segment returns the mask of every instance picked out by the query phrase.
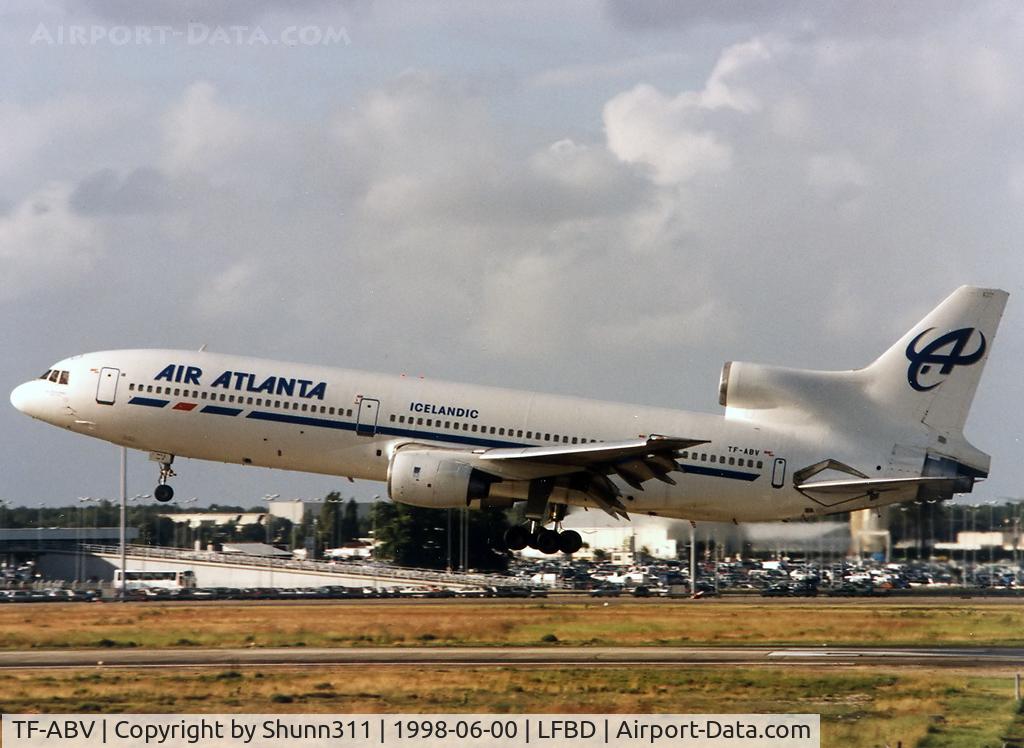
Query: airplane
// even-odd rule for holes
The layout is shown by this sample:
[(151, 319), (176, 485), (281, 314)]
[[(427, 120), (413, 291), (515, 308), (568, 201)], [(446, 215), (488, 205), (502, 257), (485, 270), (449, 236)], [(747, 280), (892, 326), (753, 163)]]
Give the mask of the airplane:
[(182, 457), (384, 481), (392, 501), (429, 508), (508, 506), (525, 500), (525, 524), (509, 527), (504, 540), (511, 551), (531, 546), (545, 553), (575, 553), (583, 545), (580, 534), (561, 527), (570, 504), (628, 519), (631, 513), (691, 520), (740, 522), (808, 518), (903, 502), (950, 499), (989, 475), (990, 457), (965, 440), (963, 428), (1008, 296), (1004, 290), (961, 286), (870, 365), (852, 371), (815, 371), (739, 362), (725, 363), (718, 388), (722, 416), (251, 358), (201, 351), (148, 349), (95, 352), (66, 358), (11, 392), (15, 409), (50, 424), (144, 452), (160, 465), (156, 499), (171, 501), (174, 458)]

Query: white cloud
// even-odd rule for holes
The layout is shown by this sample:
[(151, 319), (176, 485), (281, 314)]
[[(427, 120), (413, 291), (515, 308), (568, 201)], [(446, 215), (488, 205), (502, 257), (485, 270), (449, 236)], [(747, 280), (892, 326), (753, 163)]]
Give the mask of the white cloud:
[(237, 261), (221, 270), (195, 295), (194, 314), (202, 320), (216, 322), (249, 314), (262, 303), (268, 301), (259, 288), (261, 277), (260, 269), (257, 263), (252, 261)]
[(605, 129), (609, 148), (620, 160), (629, 163), (646, 165), (652, 169), (654, 182), (664, 185), (683, 182), (702, 172), (723, 172), (732, 165), (732, 148), (710, 130), (699, 130), (685, 123), (694, 106), (688, 98), (669, 99), (650, 85), (639, 85), (631, 91), (617, 96), (606, 104), (604, 110)]
[(807, 161), (807, 183), (827, 197), (833, 197), (842, 192), (851, 189), (861, 189), (867, 187), (867, 173), (863, 166), (849, 153), (834, 153), (832, 154), (816, 154)]
[(216, 88), (208, 81), (198, 81), (188, 86), (181, 98), (163, 117), (164, 152), (162, 157), (163, 167), (172, 173), (184, 171), (210, 172), (225, 164), (249, 139), (251, 132), (244, 118), (238, 113), (221, 103)]
[[(695, 306), (669, 312), (651, 313), (643, 311), (624, 320), (616, 320), (596, 326), (590, 331), (591, 339), (596, 343), (612, 341), (617, 346), (637, 350), (648, 350), (653, 347), (666, 346), (698, 345), (705, 340), (711, 330), (719, 341), (735, 341), (738, 320), (735, 311), (725, 306), (720, 298), (705, 298)], [(681, 305), (686, 305), (686, 301), (679, 301)]]
[(86, 285), (89, 275), (104, 254), (103, 234), (95, 222), (73, 212), (68, 205), (72, 187), (65, 183), (55, 183), (35, 192), (19, 204), (11, 213), (0, 218), (0, 300), (8, 301), (25, 297), (42, 288), (53, 289), (75, 285)]
[(727, 171), (732, 165), (733, 149), (724, 136), (715, 132), (709, 116), (718, 111), (747, 115), (760, 110), (761, 102), (751, 90), (736, 83), (735, 79), (749, 68), (767, 62), (773, 55), (766, 40), (755, 39), (728, 48), (721, 54), (702, 89), (682, 92), (674, 97), (667, 96), (650, 85), (642, 84), (611, 99), (604, 107), (604, 121), (608, 148), (623, 162), (646, 165), (652, 170), (654, 181), (663, 185), (682, 183), (701, 173), (717, 173)]

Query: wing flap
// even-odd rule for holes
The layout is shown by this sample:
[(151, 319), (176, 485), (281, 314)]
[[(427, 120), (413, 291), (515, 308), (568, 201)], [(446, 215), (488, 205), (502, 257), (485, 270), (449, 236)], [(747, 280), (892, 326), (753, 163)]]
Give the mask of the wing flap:
[(532, 447), (498, 448), (478, 452), (478, 457), (483, 460), (504, 461), (524, 460), (556, 465), (586, 467), (599, 464), (611, 464), (652, 455), (662, 455), (705, 443), (709, 440), (690, 439), (653, 435), (649, 437), (615, 442), (594, 442), (586, 444)]

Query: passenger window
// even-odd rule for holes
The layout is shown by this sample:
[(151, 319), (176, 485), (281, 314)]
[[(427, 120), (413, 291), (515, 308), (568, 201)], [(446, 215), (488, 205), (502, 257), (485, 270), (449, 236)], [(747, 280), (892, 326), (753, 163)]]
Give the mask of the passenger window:
[(717, 456), (713, 454), (710, 457), (710, 462), (715, 463), (717, 462)]
[(550, 433), (545, 433), (544, 438), (545, 441), (550, 441), (551, 437)]
[(129, 389), (130, 391), (134, 391), (135, 387), (135, 385), (134, 383), (130, 383), (129, 385)]
[(153, 387), (152, 385), (148, 385), (146, 388), (147, 392), (152, 393), (153, 391)]
[(521, 438), (522, 436), (523, 438), (523, 431), (521, 430), (517, 430), (516, 435)]
[(758, 460), (756, 466), (758, 469), (762, 469), (763, 467), (763, 462), (759, 460), (759, 462)]
[[(462, 430), (464, 431), (468, 431), (469, 429), (469, 424), (464, 423), (463, 425), (462, 423)], [(475, 431), (475, 426), (474, 429)]]
[(707, 454), (705, 453), (701, 453), (701, 458), (700, 456), (701, 461), (707, 461)]
[(500, 435), (504, 435), (505, 433), (505, 429), (503, 428), (499, 428), (498, 430), (498, 434)]
[(444, 423), (444, 428), (446, 429), (450, 429), (450, 422), (446, 421)]
[(308, 410), (308, 406), (306, 403), (302, 403), (301, 405), (301, 409), (304, 413), (305, 412)]
[(533, 438), (532, 431), (527, 431), (526, 434), (526, 438), (531, 439)]
[(234, 403), (235, 401), (235, 396), (233, 395), (229, 395), (228, 398), (228, 402)]
[(203, 391), (200, 395), (201, 399), (206, 400), (208, 396), (207, 393), (208, 392)]
[(478, 430), (478, 426), (477, 424), (473, 424), (471, 428), (472, 433), (473, 432), (477, 432)]
[(490, 429), (490, 434), (495, 434), (496, 432), (496, 427), (491, 426)]
[(180, 396), (180, 388), (174, 388), (174, 396)]
[(390, 422), (396, 422), (396, 416), (395, 414), (391, 414), (389, 418)]
[(422, 417), (418, 417), (416, 423), (416, 425), (423, 425), (424, 420)]
[(729, 457), (729, 465), (733, 465), (735, 464), (735, 460), (733, 457)]

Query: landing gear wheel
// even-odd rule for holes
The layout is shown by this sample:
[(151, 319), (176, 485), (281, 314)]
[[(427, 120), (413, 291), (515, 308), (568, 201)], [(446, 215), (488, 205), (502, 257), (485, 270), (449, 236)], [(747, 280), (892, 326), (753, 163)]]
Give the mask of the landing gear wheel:
[(173, 489), (170, 485), (162, 484), (156, 487), (154, 491), (154, 496), (158, 502), (167, 502), (172, 500), (174, 495)]
[(529, 530), (523, 526), (514, 526), (507, 529), (504, 536), (506, 546), (509, 550), (518, 551), (526, 548), (530, 541), (531, 537)]
[(580, 534), (572, 529), (558, 534), (558, 547), (561, 552), (567, 554), (573, 554), (580, 550), (583, 542)]
[(536, 534), (534, 547), (543, 553), (548, 554), (553, 554), (559, 552), (559, 535), (556, 531), (547, 529), (540, 529)]

